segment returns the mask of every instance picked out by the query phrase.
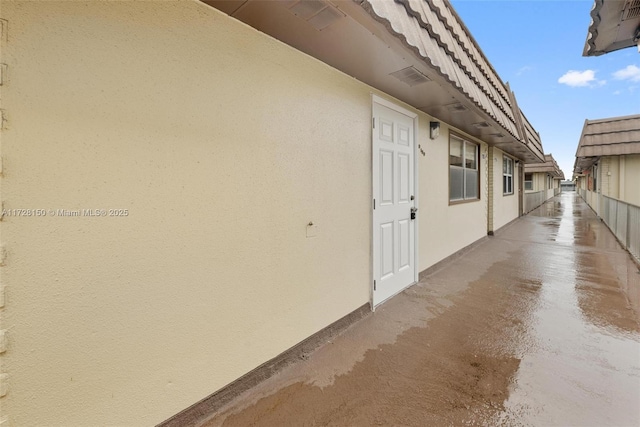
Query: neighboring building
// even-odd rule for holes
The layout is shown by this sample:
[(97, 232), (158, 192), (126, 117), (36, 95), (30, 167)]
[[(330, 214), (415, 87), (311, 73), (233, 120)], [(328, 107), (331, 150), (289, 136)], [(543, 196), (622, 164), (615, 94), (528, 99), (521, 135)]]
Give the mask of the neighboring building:
[(528, 212), (539, 206), (547, 200), (560, 193), (562, 189), (561, 183), (564, 178), (564, 174), (551, 154), (544, 154), (545, 162), (540, 164), (526, 164), (524, 168), (525, 211)]
[(634, 115), (595, 120), (586, 120), (581, 135), (576, 153), (576, 159), (574, 168), (578, 189), (583, 191), (588, 203), (597, 211), (598, 201), (597, 194), (632, 204), (640, 206), (640, 115)]
[[(586, 120), (578, 147), (574, 169), (574, 177), (577, 189), (585, 200), (611, 229), (625, 248), (640, 262), (640, 180), (640, 115), (596, 120)], [(640, 53), (640, 0), (595, 0), (590, 14), (592, 18), (582, 56), (597, 56), (621, 49), (635, 47)]]
[(576, 187), (576, 183), (574, 181), (566, 180), (561, 182), (561, 191), (575, 191)]
[(590, 13), (591, 19), (583, 52), (583, 56), (597, 56), (625, 48), (636, 47), (640, 53), (640, 0), (596, 0)]
[(248, 1), (196, 2), (2, 2), (2, 77), (1, 186), (4, 215), (0, 224), (3, 249), (1, 276), (2, 367), (0, 407), (8, 425), (155, 425), (203, 399), (209, 404), (237, 386), (266, 375), (265, 364), (307, 339), (351, 321), (417, 281), (419, 274), (517, 218), (523, 210), (523, 165), (545, 161), (538, 134), (519, 109), (514, 94), (499, 77), (448, 2), (337, 1)]
[(577, 188), (583, 198), (614, 232), (618, 238), (636, 258), (640, 260), (640, 115), (634, 115), (595, 120), (586, 120), (582, 132), (577, 149), (574, 172)]

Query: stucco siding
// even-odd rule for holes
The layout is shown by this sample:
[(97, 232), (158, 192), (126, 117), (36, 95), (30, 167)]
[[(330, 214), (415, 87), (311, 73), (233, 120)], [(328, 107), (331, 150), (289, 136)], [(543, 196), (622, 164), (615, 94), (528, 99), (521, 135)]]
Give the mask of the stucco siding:
[(621, 200), (640, 207), (640, 155), (626, 155), (625, 158), (625, 168), (624, 179), (625, 183), (624, 188), (624, 194), (621, 194)]
[[(608, 197), (636, 205), (640, 205), (640, 188), (636, 183), (640, 182), (640, 155), (626, 155), (622, 156), (610, 156), (602, 157), (597, 164), (598, 193)], [(586, 188), (588, 184), (588, 178), (585, 177), (583, 187)]]
[(601, 174), (601, 193), (606, 196), (619, 199), (621, 195), (619, 191), (620, 176), (619, 173), (619, 156), (610, 156), (604, 157), (599, 162)]
[[(1, 276), (8, 295), (1, 326), (10, 331), (10, 348), (2, 357), (3, 371), (9, 375), (7, 396), (2, 399), (2, 410), (12, 425), (154, 425), (192, 404), (370, 300), (371, 108), (370, 88), (202, 4), (193, 2), (2, 2), (2, 17), (10, 23), (11, 35), (1, 54), (11, 70), (11, 78), (2, 88), (2, 105), (11, 116), (2, 137), (4, 208), (46, 209), (46, 217), (5, 217), (2, 223), (2, 240), (8, 254)], [(83, 209), (127, 209), (126, 217), (62, 216)], [(306, 225), (311, 221), (318, 226), (318, 237), (306, 238)]]
[(516, 164), (514, 158), (513, 165), (513, 194), (504, 194), (503, 187), (503, 158), (505, 154), (500, 149), (494, 148), (494, 181), (495, 185), (494, 194), (494, 217), (493, 222), (494, 230), (496, 230), (518, 217), (518, 194), (519, 172), (520, 163)]
[[(8, 350), (0, 356), (1, 371), (8, 374), (8, 390), (0, 405), (11, 426), (152, 425), (163, 421), (371, 300), (372, 202), (371, 133), (372, 93), (392, 98), (201, 3), (189, 1), (163, 2), (2, 2), (1, 14), (11, 31), (0, 52), (11, 73), (2, 86), (2, 106), (8, 119), (2, 132), (2, 199), (4, 209), (38, 209), (39, 216), (5, 216), (0, 223), (2, 244), (7, 254), (0, 276), (7, 292), (1, 328), (10, 331)], [(439, 138), (429, 140), (429, 115), (417, 112), (419, 124), (417, 159), (419, 179), (418, 200), (419, 268), (420, 272), (487, 234), (487, 145), (480, 143), (480, 201), (449, 204), (449, 126), (442, 122)], [(517, 198), (499, 203), (498, 225), (517, 217)], [(318, 227), (316, 237), (306, 237), (309, 221)], [(496, 188), (502, 197), (501, 175)]]
[(464, 137), (468, 140), (480, 144), (480, 200), (456, 204), (449, 204), (449, 137), (452, 129), (445, 124), (441, 124), (440, 136), (434, 140), (428, 138), (428, 119), (421, 119), (421, 146), (426, 155), (418, 154), (420, 199), (419, 216), (419, 237), (420, 251), (419, 270), (422, 271), (468, 245), (485, 236), (487, 231), (487, 145), (467, 136), (455, 129), (456, 134)]
[(539, 172), (532, 172), (532, 189), (524, 192), (537, 192), (549, 189), (548, 188), (547, 183), (547, 173)]
[(547, 177), (548, 175), (545, 173), (534, 173), (534, 190), (539, 191), (548, 190)]

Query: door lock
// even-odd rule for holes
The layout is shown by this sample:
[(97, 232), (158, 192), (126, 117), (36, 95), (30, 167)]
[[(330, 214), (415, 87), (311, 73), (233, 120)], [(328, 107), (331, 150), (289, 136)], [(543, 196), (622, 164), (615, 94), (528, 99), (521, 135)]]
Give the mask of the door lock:
[(416, 212), (418, 211), (418, 208), (412, 207), (410, 213), (410, 218), (411, 220), (415, 220), (416, 216)]

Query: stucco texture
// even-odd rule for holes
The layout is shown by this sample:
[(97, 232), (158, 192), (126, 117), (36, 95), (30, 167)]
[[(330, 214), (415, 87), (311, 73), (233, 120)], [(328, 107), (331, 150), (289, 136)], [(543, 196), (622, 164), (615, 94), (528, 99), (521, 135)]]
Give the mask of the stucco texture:
[[(197, 1), (153, 2), (2, 2), (0, 13), (10, 27), (0, 55), (10, 71), (0, 91), (7, 120), (2, 131), (2, 201), (4, 210), (38, 210), (39, 215), (5, 215), (0, 223), (0, 234), (7, 255), (0, 272), (7, 299), (0, 317), (10, 343), (0, 360), (8, 391), (0, 407), (10, 426), (152, 425), (165, 420), (371, 300), (371, 94), (385, 95)], [(480, 201), (450, 205), (448, 183), (449, 128), (444, 122), (437, 140), (428, 139), (429, 116), (419, 113), (418, 188), (419, 270), (425, 269), (487, 234), (487, 146), (480, 144)], [(315, 237), (307, 237), (307, 223), (316, 225)]]
[(600, 167), (600, 178), (601, 180), (600, 187), (602, 195), (608, 196), (619, 200), (625, 194), (621, 194), (619, 184), (624, 181), (624, 176), (621, 176), (620, 163), (620, 156), (613, 156), (611, 157), (602, 157), (599, 163)]
[(637, 184), (640, 183), (640, 155), (629, 155), (624, 157), (625, 166), (624, 167), (624, 176), (620, 178), (624, 181), (624, 194), (621, 194), (620, 199), (628, 203), (640, 206), (640, 185)]
[[(2, 400), (2, 412), (13, 426), (151, 425), (166, 419), (370, 300), (371, 101), (368, 87), (198, 2), (2, 2), (2, 16), (10, 25), (9, 41), (3, 46), (2, 59), (12, 72), (2, 91), (2, 102), (9, 118), (2, 136), (3, 175), (2, 198), (5, 209), (42, 209), (56, 213), (40, 217), (4, 217), (1, 236), (8, 255), (1, 275), (8, 299), (2, 315), (3, 328), (9, 330), (9, 348), (2, 358), (3, 371), (9, 374), (7, 395)], [(127, 216), (69, 217), (58, 212), (84, 209), (126, 209)], [(310, 220), (318, 227), (317, 238), (305, 237)]]
[(449, 139), (452, 128), (441, 122), (440, 135), (434, 140), (429, 139), (429, 118), (420, 117), (419, 143), (426, 154), (418, 153), (420, 199), (419, 200), (419, 238), (420, 250), (419, 269), (422, 271), (468, 245), (487, 235), (487, 145), (455, 129), (456, 134), (472, 142), (480, 144), (480, 196), (479, 200), (455, 204), (449, 204)]
[(499, 229), (514, 219), (518, 217), (518, 194), (519, 176), (521, 163), (516, 164), (514, 158), (513, 177), (513, 194), (504, 194), (503, 189), (503, 159), (505, 155), (501, 150), (494, 148), (494, 166), (493, 170), (494, 176), (493, 213), (493, 227), (494, 231)]

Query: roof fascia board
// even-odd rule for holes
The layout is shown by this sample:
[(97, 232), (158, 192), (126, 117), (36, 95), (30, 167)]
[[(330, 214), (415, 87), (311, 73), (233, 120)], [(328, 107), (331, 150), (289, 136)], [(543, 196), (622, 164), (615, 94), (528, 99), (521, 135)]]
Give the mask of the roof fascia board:
[(506, 82), (506, 86), (511, 99), (514, 111), (518, 113), (515, 116), (516, 122), (519, 133), (520, 133), (519, 138), (522, 141), (526, 144), (528, 144), (528, 139), (522, 118), (522, 112), (519, 107), (517, 101), (515, 94), (510, 88), (509, 84)]
[(594, 0), (594, 3), (590, 12), (591, 22), (588, 28), (587, 37), (583, 51), (583, 56), (597, 56), (601, 55), (606, 52), (596, 50), (595, 42), (598, 36), (598, 27), (601, 21), (600, 12), (603, 4), (603, 0)]
[[(383, 3), (390, 0), (368, 1), (370, 0), (353, 0), (362, 7), (370, 17), (385, 27), (388, 33), (398, 40), (402, 40), (401, 44), (406, 49), (411, 50), (416, 57), (425, 64), (434, 72), (443, 79), (446, 86), (451, 88), (461, 95), (472, 105), (475, 112), (507, 133), (517, 140), (519, 136), (514, 134), (512, 130), (508, 128), (493, 116), (487, 107), (482, 106), (479, 101), (475, 100), (468, 94), (440, 68), (439, 64), (433, 63), (432, 58), (423, 56), (418, 47), (413, 45), (409, 42), (404, 34), (395, 29), (393, 25), (385, 15), (381, 8), (384, 8)], [(406, 0), (396, 0), (395, 3), (402, 5), (408, 15), (416, 19), (421, 28), (425, 29), (442, 49), (446, 51), (451, 52), (449, 48), (443, 43), (438, 35), (433, 33), (433, 31), (428, 24), (425, 25), (423, 20), (416, 18), (415, 11), (407, 6)], [(475, 78), (468, 73), (455, 58), (455, 55), (449, 55), (463, 71), (467, 77), (477, 82), (477, 78)], [(509, 119), (514, 119), (513, 123), (515, 128), (515, 121), (513, 112), (508, 113), (497, 104), (491, 106), (500, 109)], [(488, 93), (478, 85), (476, 89), (482, 92), (487, 98), (491, 99), (492, 95)]]

